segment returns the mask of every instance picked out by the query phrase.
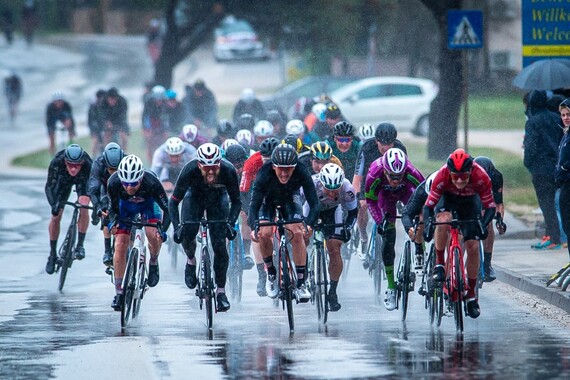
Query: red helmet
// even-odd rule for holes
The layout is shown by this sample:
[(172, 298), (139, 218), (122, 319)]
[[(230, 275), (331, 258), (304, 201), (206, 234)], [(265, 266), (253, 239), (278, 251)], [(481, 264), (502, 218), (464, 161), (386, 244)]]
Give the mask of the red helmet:
[(472, 156), (467, 153), (464, 149), (460, 148), (451, 153), (447, 161), (447, 166), (451, 172), (466, 172), (472, 169), (473, 164), (473, 160)]

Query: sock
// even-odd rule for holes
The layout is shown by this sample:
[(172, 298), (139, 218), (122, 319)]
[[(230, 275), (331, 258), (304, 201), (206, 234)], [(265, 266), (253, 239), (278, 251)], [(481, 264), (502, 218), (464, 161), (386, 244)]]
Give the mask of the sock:
[(388, 285), (388, 289), (395, 289), (394, 272), (394, 267), (393, 265), (391, 266), (387, 266), (385, 267), (385, 271), (387, 279)]
[(50, 256), (51, 254), (55, 255), (57, 251), (57, 239), (55, 240), (50, 240)]
[(492, 252), (484, 252), (484, 264), (486, 265), (490, 265), (492, 256)]
[(86, 235), (86, 233), (79, 232), (78, 234), (77, 247), (83, 247), (84, 242)]
[(471, 298), (475, 298), (475, 290), (477, 285), (477, 281), (476, 277), (475, 279), (468, 278), (468, 283), (469, 289), (466, 296), (467, 299)]
[(112, 249), (111, 244), (111, 238), (104, 238), (104, 245), (105, 251), (110, 251)]
[(116, 294), (123, 294), (122, 284), (122, 280), (124, 279), (116, 277), (115, 280), (115, 284)]
[(263, 258), (264, 263), (267, 270), (267, 274), (275, 276), (276, 274), (276, 270), (273, 264), (273, 258), (272, 256), (268, 256), (270, 257)]
[(191, 265), (196, 266), (196, 258), (194, 257), (191, 259), (187, 258), (187, 264)]
[(225, 293), (225, 288), (223, 287), (220, 288), (219, 286), (216, 290), (216, 294), (223, 293)]
[(156, 256), (151, 255), (150, 257), (149, 264), (150, 265), (154, 265), (152, 266), (158, 265), (158, 255)]
[(258, 277), (260, 278), (264, 278), (266, 275), (265, 269), (265, 265), (262, 263), (258, 264), (256, 264), (256, 266), (258, 273)]
[(337, 289), (338, 281), (332, 280), (330, 282), (329, 294), (335, 294)]
[(304, 284), (305, 280), (304, 279), (305, 270), (305, 266), (297, 266), (296, 268), (298, 280), (297, 281), (297, 287), (298, 287)]
[(444, 250), (440, 250), (436, 249), (436, 264), (444, 265), (445, 263), (445, 259)]
[(424, 252), (423, 244), (422, 243), (418, 243), (414, 242), (415, 246), (415, 251), (416, 255), (423, 254)]

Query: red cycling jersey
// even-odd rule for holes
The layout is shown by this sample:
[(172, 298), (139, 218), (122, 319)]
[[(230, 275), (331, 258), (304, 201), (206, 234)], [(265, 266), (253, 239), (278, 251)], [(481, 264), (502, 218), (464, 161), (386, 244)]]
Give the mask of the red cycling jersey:
[(239, 191), (244, 193), (249, 191), (253, 183), (258, 172), (262, 166), (263, 162), (262, 157), (260, 152), (255, 152), (245, 161), (241, 178)]
[(446, 193), (461, 196), (470, 196), (478, 194), (480, 198), (484, 209), (496, 206), (493, 198), (491, 181), (485, 170), (476, 163), (473, 163), (469, 180), (466, 186), (460, 190), (452, 183), (450, 172), (446, 164), (439, 170), (432, 183), (429, 195), (426, 201), (425, 205), (433, 209), (440, 199), (442, 195)]

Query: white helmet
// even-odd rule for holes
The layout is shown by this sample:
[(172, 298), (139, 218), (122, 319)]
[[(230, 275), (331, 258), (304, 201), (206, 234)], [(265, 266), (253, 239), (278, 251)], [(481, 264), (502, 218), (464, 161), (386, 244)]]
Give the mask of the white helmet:
[(139, 180), (143, 177), (144, 173), (144, 166), (142, 161), (137, 155), (131, 154), (124, 157), (119, 164), (117, 172), (119, 177), (120, 181), (130, 183), (135, 182)]
[(234, 145), (239, 145), (239, 143), (237, 140), (233, 139), (227, 139), (222, 143), (221, 148), (224, 151), (226, 151), (229, 146)]
[(63, 92), (59, 90), (57, 90), (53, 92), (52, 97), (52, 101), (62, 100), (66, 100), (65, 99)]
[(322, 184), (326, 189), (331, 190), (335, 190), (339, 189), (342, 185), (345, 177), (344, 172), (341, 167), (333, 163), (329, 163), (323, 166), (319, 174), (319, 179)]
[(253, 101), (255, 98), (255, 93), (253, 89), (249, 88), (244, 88), (241, 93), (240, 98), (242, 100), (249, 103)]
[(187, 124), (183, 126), (182, 132), (182, 136), (181, 136), (185, 141), (189, 143), (193, 142), (196, 138), (198, 133), (198, 128), (196, 125), (192, 124)]
[(250, 146), (253, 144), (253, 136), (251, 132), (247, 129), (240, 129), (236, 134), (235, 138), (240, 144)]
[(406, 167), (407, 160), (406, 156), (402, 150), (397, 148), (391, 148), (387, 151), (386, 151), (382, 157), (382, 161), (384, 169), (389, 173), (394, 174), (399, 174), (403, 173)]
[(286, 125), (286, 133), (288, 134), (292, 134), (298, 136), (304, 133), (305, 129), (304, 125), (302, 121), (298, 119), (291, 119)]
[(166, 90), (164, 86), (160, 85), (155, 85), (151, 90), (152, 98), (159, 100), (164, 99), (166, 99)]
[(358, 133), (361, 140), (365, 141), (375, 136), (375, 128), (370, 124), (363, 124), (359, 129)]
[(172, 155), (179, 155), (183, 153), (185, 149), (185, 146), (183, 141), (178, 137), (171, 137), (166, 140), (165, 145), (165, 150), (167, 154)]
[(198, 147), (196, 156), (200, 164), (206, 166), (217, 165), (221, 159), (221, 155), (220, 148), (216, 145), (212, 143), (204, 143)]
[(425, 184), (424, 187), (427, 194), (429, 195), (433, 181), (438, 172), (439, 171), (437, 171), (428, 176), (429, 177), (425, 180)]
[(274, 127), (273, 126), (269, 121), (265, 120), (259, 120), (254, 127), (253, 131), (255, 136), (262, 137), (268, 137), (273, 136), (274, 131)]
[(326, 108), (327, 108), (325, 104), (321, 103), (317, 103), (312, 107), (311, 112), (316, 116), (319, 121), (324, 121), (325, 119), (325, 114)]

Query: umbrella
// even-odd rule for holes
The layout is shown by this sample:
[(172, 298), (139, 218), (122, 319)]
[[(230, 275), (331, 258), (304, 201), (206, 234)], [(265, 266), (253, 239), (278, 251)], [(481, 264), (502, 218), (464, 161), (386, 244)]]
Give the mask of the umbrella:
[(570, 59), (545, 59), (534, 62), (525, 68), (514, 78), (512, 83), (518, 88), (528, 90), (551, 90), (559, 88), (570, 88)]

